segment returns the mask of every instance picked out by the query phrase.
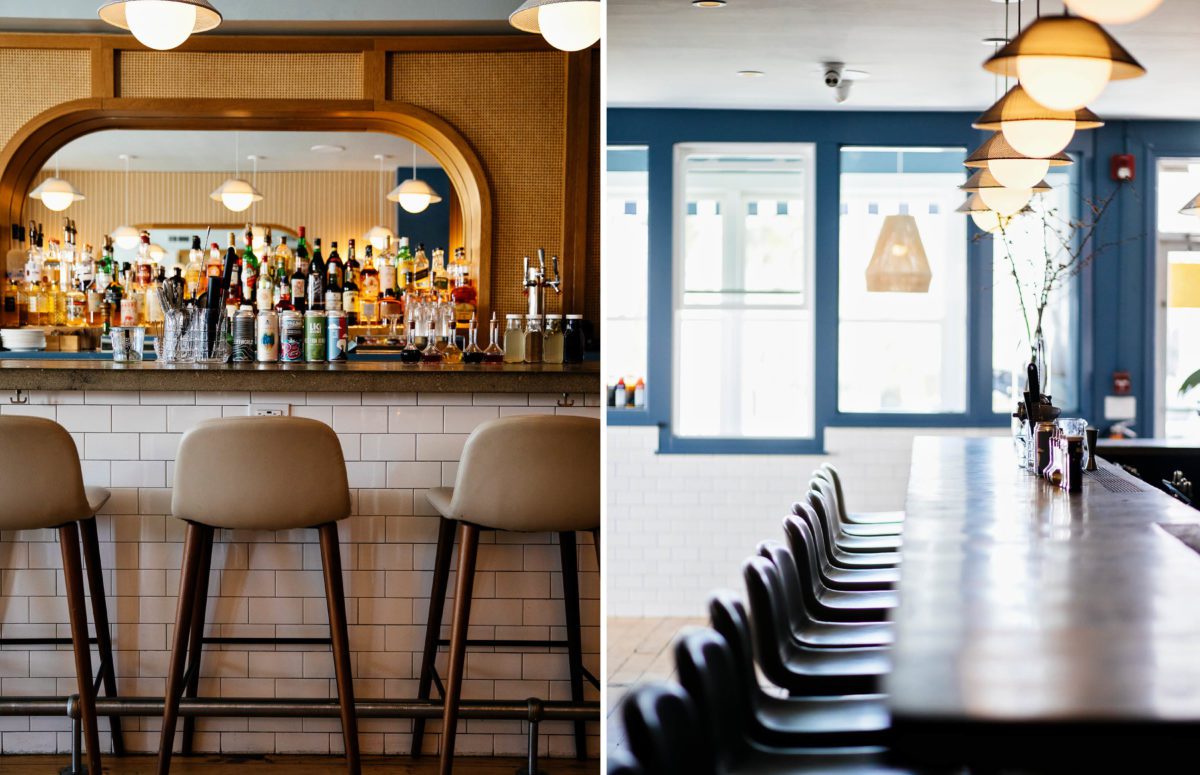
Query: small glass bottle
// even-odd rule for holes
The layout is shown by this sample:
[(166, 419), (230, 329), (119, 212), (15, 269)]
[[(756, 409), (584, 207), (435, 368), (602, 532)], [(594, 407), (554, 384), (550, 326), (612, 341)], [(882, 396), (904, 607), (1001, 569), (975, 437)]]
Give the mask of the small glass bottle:
[(490, 320), (489, 337), (489, 346), (484, 350), (483, 359), (484, 364), (501, 364), (504, 360), (504, 351), (500, 344), (500, 339), (499, 322), (496, 317), (496, 313), (493, 312)]
[(410, 321), (409, 326), (409, 331), (406, 344), (400, 355), (401, 362), (407, 364), (415, 364), (420, 362), (422, 357), (422, 351), (417, 347), (416, 340), (416, 325), (415, 321)]
[(563, 355), (563, 363), (570, 364), (582, 363), (585, 346), (585, 338), (582, 315), (576, 314), (567, 314), (564, 332)]
[(478, 364), (483, 363), (485, 355), (485, 351), (479, 347), (477, 340), (478, 333), (476, 316), (472, 315), (469, 322), (468, 329), (468, 344), (463, 353), (462, 359), (465, 364)]
[(540, 316), (528, 315), (526, 322), (524, 349), (524, 363), (541, 363), (543, 359), (543, 341), (542, 322)]
[(547, 314), (543, 334), (543, 350), (542, 359), (544, 363), (557, 364), (563, 363), (564, 357), (564, 336), (561, 325), (561, 315), (555, 314)]
[[(442, 351), (438, 349), (436, 342), (434, 337), (430, 337), (427, 345), (421, 356), (422, 363), (440, 363), (444, 360)], [(459, 356), (461, 359), (461, 350)]]
[(461, 363), (464, 359), (464, 351), (457, 346), (455, 331), (451, 321), (450, 332), (448, 338), (444, 341), (440, 350), (444, 362), (449, 363)]
[(525, 361), (525, 333), (521, 324), (521, 314), (507, 314), (506, 319), (507, 323), (503, 341), (503, 363), (520, 363)]

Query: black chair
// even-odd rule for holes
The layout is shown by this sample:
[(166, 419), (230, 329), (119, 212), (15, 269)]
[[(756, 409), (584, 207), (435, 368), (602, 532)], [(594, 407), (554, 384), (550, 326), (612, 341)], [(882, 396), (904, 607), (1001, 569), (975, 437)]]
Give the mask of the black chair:
[(829, 480), (834, 484), (839, 510), (845, 522), (852, 524), (866, 525), (873, 524), (894, 524), (903, 522), (905, 516), (903, 511), (870, 512), (850, 512), (847, 506), (840, 474), (832, 464), (824, 463), (821, 468)]
[(862, 553), (896, 552), (900, 547), (903, 540), (898, 536), (856, 536), (847, 534), (841, 526), (836, 505), (836, 491), (832, 484), (824, 477), (815, 477), (810, 480), (810, 490), (818, 492), (824, 501), (827, 522), (834, 545), (843, 551)]
[(678, 685), (657, 682), (639, 685), (628, 694), (622, 705), (622, 717), (631, 752), (647, 775), (799, 775), (804, 772), (825, 775), (912, 775), (908, 771), (890, 766), (882, 761), (880, 748), (837, 749), (826, 751), (780, 753), (763, 751), (744, 743), (741, 747), (723, 748), (720, 742), (731, 740), (723, 717), (700, 715), (693, 699)]
[[(731, 592), (717, 592), (709, 602), (712, 627), (730, 657), (736, 673), (728, 691), (735, 693), (728, 701), (745, 719), (745, 735), (755, 743), (770, 748), (849, 746), (882, 744), (891, 719), (881, 695), (803, 698), (778, 696), (767, 693), (758, 683), (754, 667), (751, 627), (743, 605)], [(717, 692), (718, 686), (705, 687), (714, 679), (710, 675), (699, 676), (698, 655), (688, 655), (686, 665), (683, 656), (676, 656), (681, 685), (695, 698), (698, 691)], [(693, 690), (692, 681), (699, 681), (702, 685)], [(684, 648), (682, 640), (676, 650)]]
[(638, 762), (629, 754), (622, 749), (609, 749), (606, 756), (607, 764), (606, 775), (647, 775)]
[(830, 471), (825, 465), (814, 470), (812, 478), (820, 478), (829, 482), (833, 489), (834, 495), (834, 510), (837, 514), (838, 523), (841, 529), (845, 534), (855, 536), (896, 536), (902, 534), (903, 524), (902, 519), (897, 521), (880, 521), (864, 524), (849, 521), (840, 484), (840, 477)]
[[(790, 592), (799, 592), (806, 608), (816, 619), (827, 621), (853, 621), (884, 622), (888, 620), (890, 613), (898, 604), (897, 594), (893, 591), (852, 591), (830, 590), (822, 584), (811, 564), (808, 553), (794, 554), (785, 545), (775, 541), (763, 541), (757, 548), (758, 554), (774, 563), (782, 575), (790, 567), (794, 567), (798, 578), (791, 591), (785, 582), (784, 589), (785, 596)], [(792, 603), (785, 597), (786, 604)]]
[(832, 529), (828, 524), (830, 517), (822, 495), (817, 491), (809, 490), (801, 501), (792, 505), (792, 513), (808, 521), (815, 534), (819, 535), (824, 547), (824, 552), (832, 566), (849, 569), (884, 569), (895, 568), (902, 562), (899, 552), (881, 552), (867, 553), (849, 552), (838, 547), (834, 542)]
[(772, 562), (762, 557), (752, 557), (743, 565), (750, 606), (755, 659), (767, 680), (794, 696), (817, 696), (871, 694), (879, 691), (880, 681), (890, 668), (888, 650), (884, 648), (851, 648), (829, 649), (813, 648), (797, 643), (792, 635), (780, 574)]
[[(822, 584), (828, 588), (849, 591), (884, 591), (894, 589), (899, 580), (899, 570), (894, 568), (844, 568), (833, 565), (826, 554), (824, 544), (809, 526), (815, 522), (815, 518), (810, 514), (808, 519), (802, 521), (798, 515), (792, 513), (783, 520), (784, 531), (793, 554), (807, 553), (810, 565), (816, 569)], [(807, 504), (794, 504), (802, 511), (812, 510)], [(807, 536), (807, 540), (801, 541), (801, 536)]]

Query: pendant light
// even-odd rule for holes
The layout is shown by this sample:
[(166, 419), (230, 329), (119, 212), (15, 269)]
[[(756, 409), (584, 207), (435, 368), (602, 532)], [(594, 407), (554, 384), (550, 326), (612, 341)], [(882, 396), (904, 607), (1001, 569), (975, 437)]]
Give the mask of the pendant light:
[(546, 41), (559, 50), (576, 51), (590, 47), (600, 39), (602, 27), (602, 5), (600, 0), (526, 0), (509, 17), (510, 24), (519, 30), (542, 35)]
[(30, 198), (41, 201), (50, 210), (56, 212), (65, 211), (73, 202), (85, 200), (85, 196), (69, 182), (61, 178), (57, 156), (55, 156), (55, 176), (46, 179), (29, 194)]
[(984, 64), (985, 69), (998, 74), (1017, 78), (1034, 100), (1050, 109), (1064, 111), (1078, 110), (1099, 96), (1109, 81), (1136, 78), (1145, 74), (1145, 69), (1114, 39), (1096, 23), (1085, 18), (1063, 15), (1039, 18)]
[(873, 255), (865, 273), (868, 292), (928, 293), (932, 274), (915, 219), (911, 214), (886, 215), (877, 240)]
[(112, 238), (118, 247), (125, 250), (130, 250), (136, 247), (140, 241), (140, 232), (129, 224), (129, 192), (130, 162), (133, 157), (127, 154), (121, 154), (119, 158), (125, 161), (125, 181), (124, 192), (125, 224), (119, 227), (110, 234)]
[[(379, 224), (370, 229), (365, 236), (376, 252), (383, 251), (395, 236), (391, 229), (381, 224), (386, 221), (384, 202), (387, 198), (385, 193), (379, 200)], [(384, 166), (384, 160), (389, 157), (382, 154), (377, 154), (373, 157), (379, 162), (380, 184), (380, 193), (383, 194), (386, 189), (386, 180)]]
[(1124, 24), (1138, 20), (1150, 14), (1161, 4), (1162, 0), (1064, 0), (1065, 5), (1072, 11), (1100, 24)]
[(1065, 149), (1076, 131), (1093, 129), (1104, 125), (1096, 115), (1086, 108), (1075, 110), (1053, 110), (1037, 103), (1019, 83), (1011, 89), (972, 124), (974, 128), (1003, 132), (1005, 139), (1016, 151), (1029, 157), (1042, 158), (1052, 157)]
[(226, 180), (215, 190), (210, 194), (210, 198), (221, 203), (232, 212), (242, 212), (246, 210), (257, 201), (262, 201), (263, 197), (259, 191), (250, 183), (239, 177), (240, 173), (240, 133), (235, 132), (235, 176)]
[(1051, 166), (1060, 167), (1074, 163), (1064, 152), (1045, 158), (1033, 158), (1016, 151), (1007, 141), (1001, 132), (996, 132), (981, 146), (968, 157), (964, 163), (969, 168), (987, 168), (1001, 185), (1012, 188), (1030, 188), (1043, 179)]
[(138, 41), (150, 48), (158, 50), (171, 50), (181, 45), (194, 33), (200, 33), (211, 30), (220, 25), (223, 16), (206, 0), (110, 0), (99, 7), (98, 14), (101, 19), (111, 25), (130, 31)]
[(387, 195), (388, 200), (399, 203), (404, 210), (413, 214), (421, 213), (431, 204), (441, 202), (442, 199), (431, 186), (417, 177), (416, 155), (417, 147), (414, 141), (413, 148), (413, 176), (403, 182)]
[(968, 214), (979, 229), (987, 233), (994, 233), (1007, 225), (1014, 216), (1003, 216), (984, 204), (978, 193), (972, 193), (964, 203), (956, 209), (956, 212)]
[(1179, 213), (1185, 215), (1200, 215), (1200, 194), (1196, 194), (1184, 207), (1179, 210)]
[(1034, 186), (1026, 188), (1012, 188), (1004, 186), (996, 179), (988, 169), (979, 169), (959, 188), (964, 191), (978, 193), (985, 205), (1003, 216), (1009, 216), (1021, 211), (1035, 193), (1043, 193), (1052, 189), (1044, 180)]

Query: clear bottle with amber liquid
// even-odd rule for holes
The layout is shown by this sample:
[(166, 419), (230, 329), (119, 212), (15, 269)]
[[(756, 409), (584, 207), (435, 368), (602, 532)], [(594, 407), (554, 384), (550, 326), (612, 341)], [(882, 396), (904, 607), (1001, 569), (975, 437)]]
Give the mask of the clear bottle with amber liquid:
[(504, 354), (504, 350), (500, 343), (501, 337), (499, 323), (495, 312), (493, 312), (489, 324), (489, 344), (484, 351), (483, 363), (488, 364), (500, 364), (505, 361)]
[(372, 325), (380, 320), (379, 308), (380, 290), (380, 274), (375, 264), (372, 246), (368, 244), (365, 248), (364, 262), (360, 275), (360, 307), (359, 314), (360, 322), (365, 325)]

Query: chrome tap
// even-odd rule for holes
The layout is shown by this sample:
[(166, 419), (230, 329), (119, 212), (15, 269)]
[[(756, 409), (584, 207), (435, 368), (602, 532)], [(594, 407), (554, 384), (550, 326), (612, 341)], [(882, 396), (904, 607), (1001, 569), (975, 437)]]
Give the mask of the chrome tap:
[(553, 279), (547, 279), (545, 255), (545, 250), (540, 247), (537, 251), (537, 265), (533, 266), (529, 257), (525, 255), (523, 265), (523, 286), (528, 296), (528, 315), (538, 317), (545, 315), (545, 290), (548, 286), (557, 294), (561, 294), (561, 279), (558, 256), (553, 256), (551, 260), (551, 266), (553, 273)]

